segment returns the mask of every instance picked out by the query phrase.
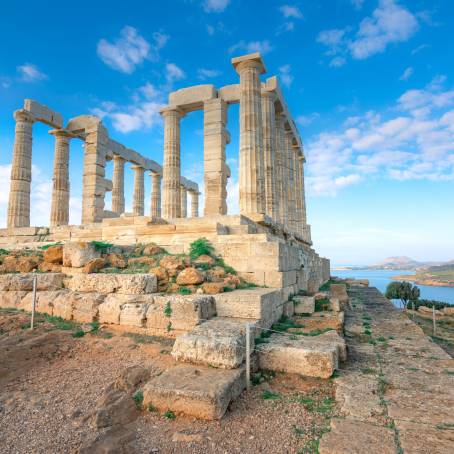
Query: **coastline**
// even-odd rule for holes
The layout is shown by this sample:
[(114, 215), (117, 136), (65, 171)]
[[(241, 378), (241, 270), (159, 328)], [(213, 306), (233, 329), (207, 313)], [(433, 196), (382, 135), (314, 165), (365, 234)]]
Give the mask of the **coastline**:
[(413, 282), (418, 285), (432, 286), (437, 287), (447, 287), (451, 288), (454, 287), (454, 282), (447, 282), (439, 281), (435, 279), (431, 278), (425, 278), (421, 276), (415, 275), (397, 275), (392, 277), (393, 280), (402, 281), (408, 281)]

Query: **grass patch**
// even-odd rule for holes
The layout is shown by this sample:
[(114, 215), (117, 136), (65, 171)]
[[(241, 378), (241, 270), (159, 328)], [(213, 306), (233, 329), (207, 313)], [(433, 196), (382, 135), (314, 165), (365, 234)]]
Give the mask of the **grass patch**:
[(214, 248), (208, 239), (204, 238), (200, 238), (190, 243), (190, 247), (189, 254), (191, 260), (195, 260), (202, 255), (207, 255), (212, 256), (214, 252)]
[(164, 413), (164, 417), (167, 419), (171, 420), (175, 420), (176, 418), (176, 416), (174, 412), (170, 410), (168, 410)]
[(191, 288), (190, 290), (188, 287), (180, 287), (178, 291), (179, 294), (184, 295), (188, 295), (192, 294)]
[(37, 249), (39, 249), (44, 251), (50, 248), (50, 247), (62, 245), (62, 243), (60, 242), (56, 242), (54, 243), (53, 243), (41, 246)]
[(329, 301), (327, 298), (323, 298), (315, 301), (315, 312), (320, 312), (324, 310), (328, 307), (329, 307)]
[(364, 334), (370, 336), (372, 333), (370, 329), (366, 328), (364, 331)]
[(274, 371), (260, 371), (262, 372), (254, 373), (251, 378), (251, 383), (255, 386), (260, 384), (266, 381), (271, 381), (275, 376), (276, 375)]
[(100, 241), (91, 241), (90, 243), (95, 249), (96, 250), (101, 252), (105, 252), (113, 246), (113, 244)]
[(382, 342), (386, 342), (386, 341), (385, 337), (381, 336), (380, 335), (377, 339), (377, 341)]
[(269, 343), (269, 340), (265, 338), (260, 337), (256, 337), (254, 340), (256, 346), (257, 345)]
[(133, 399), (136, 405), (137, 409), (141, 410), (143, 399), (144, 399), (143, 392), (142, 390), (138, 390), (133, 396)]
[(282, 332), (286, 332), (288, 329), (293, 328), (299, 328), (300, 326), (295, 321), (290, 318), (286, 316), (282, 316), (277, 323), (273, 324), (272, 329), (276, 331)]
[(436, 427), (439, 430), (454, 430), (454, 423), (439, 423), (441, 424), (437, 424)]
[(269, 390), (265, 390), (262, 394), (262, 398), (265, 400), (277, 400), (281, 398), (280, 394)]
[(149, 404), (147, 409), (148, 409), (149, 412), (157, 412), (158, 410), (153, 404)]
[(369, 368), (370, 367), (366, 368), (362, 368), (361, 371), (364, 374), (372, 374), (370, 375), (376, 374), (376, 370), (373, 368)]
[(84, 337), (85, 333), (83, 330), (79, 329), (77, 329), (73, 334), (72, 336), (76, 338), (79, 338)]

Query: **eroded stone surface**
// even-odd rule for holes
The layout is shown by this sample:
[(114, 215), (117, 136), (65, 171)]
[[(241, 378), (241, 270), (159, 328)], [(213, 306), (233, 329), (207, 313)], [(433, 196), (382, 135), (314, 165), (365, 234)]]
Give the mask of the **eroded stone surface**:
[(157, 283), (156, 276), (152, 274), (103, 274), (82, 274), (74, 275), (68, 283), (68, 288), (74, 291), (87, 292), (96, 292), (106, 294), (114, 293), (123, 294), (147, 294), (156, 292), (157, 288)]

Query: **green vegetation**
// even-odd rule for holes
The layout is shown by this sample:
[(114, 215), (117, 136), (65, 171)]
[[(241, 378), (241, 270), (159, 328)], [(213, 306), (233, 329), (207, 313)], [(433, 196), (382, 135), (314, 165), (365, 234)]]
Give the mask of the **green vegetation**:
[(113, 246), (113, 244), (100, 241), (91, 241), (90, 244), (98, 251), (105, 252)]
[(420, 295), (420, 289), (408, 282), (401, 282), (396, 281), (389, 283), (386, 290), (385, 297), (389, 299), (400, 300), (402, 303), (405, 310), (406, 310), (409, 302), (415, 303), (418, 299)]
[(376, 374), (376, 370), (373, 368), (368, 367), (366, 368), (362, 368), (361, 371), (362, 373), (367, 374)]
[(332, 284), (343, 284), (347, 286), (345, 283), (330, 279), (330, 280), (326, 282), (321, 286), (320, 285), (319, 291), (329, 291)]
[(208, 239), (204, 238), (199, 238), (190, 244), (189, 257), (190, 255), (191, 260), (195, 260), (202, 255), (207, 255), (212, 256), (214, 252), (214, 249)]
[(1, 248), (0, 249), (0, 255), (8, 255), (9, 253), (9, 251), (5, 249)]
[(77, 338), (84, 337), (85, 333), (83, 330), (79, 329), (78, 329), (73, 333), (73, 337)]
[(152, 404), (149, 404), (148, 407), (148, 411), (151, 412), (157, 412), (157, 408)]
[(172, 312), (171, 303), (169, 300), (166, 304), (164, 311), (164, 315), (169, 318), (171, 317), (173, 310)]
[(182, 286), (178, 289), (178, 293), (182, 295), (188, 295), (192, 294), (192, 292), (190, 288)]
[(138, 390), (133, 396), (133, 399), (136, 405), (137, 409), (141, 410), (143, 399), (144, 399), (143, 392), (142, 390)]
[(269, 390), (264, 390), (262, 394), (262, 398), (265, 400), (277, 400), (281, 398), (280, 394)]
[(62, 243), (60, 242), (54, 242), (56, 243), (51, 243), (46, 245), (40, 246), (39, 249), (44, 251), (50, 248), (50, 247), (62, 245)]
[(170, 410), (168, 410), (164, 413), (164, 417), (170, 420), (175, 420), (176, 418), (176, 416), (174, 412)]
[(323, 298), (315, 301), (315, 312), (320, 312), (327, 309), (329, 306), (329, 301), (327, 298)]
[(448, 303), (434, 300), (420, 299), (418, 299), (418, 300), (414, 302), (414, 310), (416, 310), (421, 306), (425, 306), (430, 308), (435, 307), (436, 310), (440, 310), (446, 307), (451, 307), (452, 305)]

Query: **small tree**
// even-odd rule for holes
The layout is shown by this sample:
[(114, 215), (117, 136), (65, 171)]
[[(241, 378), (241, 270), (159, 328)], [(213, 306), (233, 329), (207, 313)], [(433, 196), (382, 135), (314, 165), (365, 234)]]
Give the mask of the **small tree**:
[(387, 287), (385, 295), (387, 299), (396, 299), (401, 301), (405, 310), (406, 310), (409, 302), (413, 302), (417, 301), (420, 295), (420, 289), (408, 282), (391, 282)]

